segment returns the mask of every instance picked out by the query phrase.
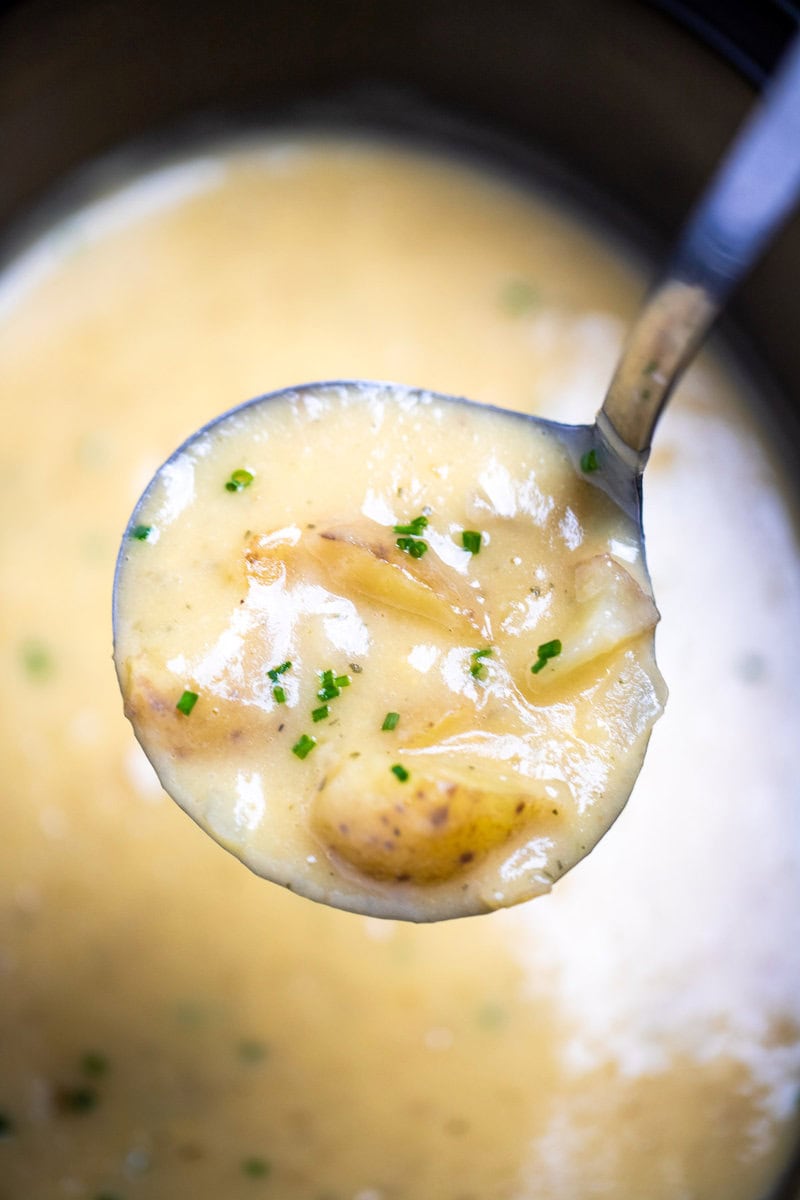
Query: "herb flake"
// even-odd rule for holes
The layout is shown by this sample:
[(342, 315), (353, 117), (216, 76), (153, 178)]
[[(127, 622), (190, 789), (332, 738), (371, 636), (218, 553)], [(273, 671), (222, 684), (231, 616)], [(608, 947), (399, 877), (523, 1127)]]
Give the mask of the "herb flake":
[(130, 539), (141, 541), (147, 541), (153, 530), (153, 525), (137, 524), (130, 530), (129, 535)]
[(55, 1092), (55, 1102), (59, 1112), (74, 1114), (85, 1114), (95, 1109), (99, 1101), (99, 1096), (95, 1088), (84, 1085), (60, 1087)]
[(416, 537), (406, 536), (396, 538), (396, 544), (397, 548), (404, 552), (409, 554), (413, 559), (420, 559), (427, 551), (428, 547), (428, 543)]
[(191, 713), (199, 698), (199, 694), (189, 690), (184, 690), (180, 698), (176, 704), (176, 709), (184, 715), (188, 717)]
[(401, 782), (406, 782), (410, 776), (408, 770), (400, 764), (394, 764), (390, 769), (392, 774)]
[(591, 473), (599, 470), (599, 462), (597, 452), (595, 448), (591, 448), (582, 455), (580, 461), (581, 470), (585, 473)]
[(501, 306), (510, 316), (521, 316), (535, 308), (540, 300), (539, 292), (529, 281), (517, 278), (507, 282), (502, 291), (500, 298)]
[(267, 672), (268, 677), (273, 683), (277, 683), (280, 676), (292, 668), (292, 664), (290, 661), (286, 661), (279, 666), (269, 669)]
[(244, 1175), (250, 1178), (265, 1178), (269, 1175), (271, 1168), (269, 1161), (259, 1157), (248, 1157), (242, 1161), (241, 1168)]
[(317, 744), (317, 739), (304, 733), (292, 748), (292, 751), (299, 759), (304, 760)]
[(225, 489), (232, 493), (239, 492), (250, 486), (255, 477), (251, 472), (243, 468), (240, 468), (233, 471), (230, 477), (225, 484)]
[(555, 639), (539, 645), (537, 649), (537, 659), (531, 668), (532, 674), (537, 674), (546, 666), (548, 661), (560, 655), (562, 651), (562, 642), (558, 639)]
[(95, 1051), (88, 1051), (82, 1056), (81, 1063), (81, 1069), (85, 1075), (97, 1078), (106, 1075), (109, 1069), (109, 1062), (106, 1056)]
[(470, 660), (470, 674), (473, 678), (480, 679), (485, 679), (487, 674), (485, 663), (481, 661), (493, 655), (493, 647), (485, 647), (472, 652)]
[(383, 731), (395, 731), (400, 719), (400, 714), (396, 712), (387, 712), (382, 724), (381, 729)]
[(32, 640), (23, 644), (21, 648), (21, 655), (23, 667), (30, 678), (41, 681), (49, 677), (53, 670), (53, 661), (51, 653), (41, 642)]
[(412, 519), (408, 524), (398, 524), (393, 526), (393, 532), (397, 534), (406, 534), (418, 537), (420, 536), (429, 523), (428, 517), (424, 514)]
[(467, 551), (474, 555), (480, 552), (482, 541), (482, 535), (479, 531), (463, 530), (461, 536), (462, 547)]

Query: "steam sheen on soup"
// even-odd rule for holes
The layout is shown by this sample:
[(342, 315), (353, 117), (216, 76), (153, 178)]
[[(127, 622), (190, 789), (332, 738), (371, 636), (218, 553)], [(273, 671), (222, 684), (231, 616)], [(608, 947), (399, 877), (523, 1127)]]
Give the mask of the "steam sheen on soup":
[[(305, 379), (394, 378), (574, 423), (592, 419), (641, 289), (633, 270), (591, 228), (489, 171), (390, 146), (314, 138), (268, 140), (205, 153), (148, 174), (55, 225), (2, 277), (0, 338), (0, 688), (3, 833), (0, 839), (0, 1197), (4, 1200), (244, 1200), (568, 1200), (600, 1194), (620, 1200), (757, 1200), (779, 1176), (797, 1136), (800, 1069), (800, 829), (795, 748), (800, 706), (800, 577), (795, 530), (745, 382), (707, 356), (691, 371), (663, 422), (646, 479), (648, 562), (661, 613), (657, 654), (671, 690), (631, 801), (592, 854), (537, 901), (470, 919), (421, 926), (333, 910), (267, 884), (222, 850), (166, 798), (123, 716), (111, 656), (108, 608), (119, 534), (149, 478), (184, 435), (243, 399)], [(388, 679), (377, 712), (347, 654), (329, 658), (324, 643), (274, 685), (307, 691), (290, 718), (319, 743), (304, 761), (287, 750), (288, 769), (315, 771), (335, 726), (310, 719), (317, 670), (350, 674), (326, 720), (367, 719), (388, 765), (405, 765), (413, 785), (420, 758), (392, 752), (410, 730), (413, 696)], [(224, 472), (252, 471), (252, 486), (217, 496), (253, 557), (239, 568), (262, 569), (265, 530), (237, 520), (257, 499), (263, 468), (236, 451)], [(519, 668), (527, 687), (557, 688), (558, 656), (534, 676), (529, 669), (540, 644), (567, 637), (542, 621)], [(457, 580), (473, 580), (502, 551), (498, 533), (464, 510), (453, 523), (488, 535)], [(200, 728), (207, 683), (179, 671), (176, 686), (200, 696), (182, 728)], [(423, 506), (395, 498), (377, 523), (411, 523)], [(432, 502), (427, 532), (462, 546)], [(458, 639), (461, 681), (468, 652), (490, 644), (471, 632)], [(164, 541), (125, 546), (143, 563)], [(401, 715), (394, 731), (374, 728), (393, 710)], [(423, 686), (444, 686), (431, 667)], [(345, 516), (325, 512), (326, 531)]]

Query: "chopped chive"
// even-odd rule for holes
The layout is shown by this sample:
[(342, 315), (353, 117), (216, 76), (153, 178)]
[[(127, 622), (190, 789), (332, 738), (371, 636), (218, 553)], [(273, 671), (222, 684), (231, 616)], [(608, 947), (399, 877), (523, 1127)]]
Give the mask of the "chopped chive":
[(401, 550), (409, 554), (412, 558), (419, 559), (426, 553), (428, 546), (426, 542), (414, 537), (406, 536), (408, 537), (398, 537), (396, 541), (396, 546)]
[(342, 688), (350, 686), (351, 680), (348, 675), (341, 675), (335, 677), (335, 684), (338, 688)]
[(60, 1087), (55, 1094), (55, 1102), (57, 1107), (61, 1112), (78, 1113), (86, 1113), (93, 1110), (99, 1102), (99, 1096), (96, 1090), (92, 1087), (81, 1085), (73, 1087)]
[(81, 1067), (84, 1074), (95, 1077), (99, 1077), (105, 1075), (109, 1068), (109, 1062), (105, 1055), (92, 1051), (84, 1054), (81, 1060)]
[(291, 661), (287, 661), (278, 666), (268, 670), (267, 674), (270, 680), (274, 683), (276, 683), (281, 675), (291, 669), (292, 665)]
[(399, 524), (393, 526), (393, 531), (397, 534), (409, 534), (415, 536), (419, 536), (428, 525), (428, 517), (424, 515), (420, 515), (407, 524)]
[(189, 690), (185, 690), (176, 705), (177, 710), (181, 712), (184, 716), (189, 716), (198, 700), (199, 694)]
[(292, 752), (300, 759), (305, 759), (317, 744), (316, 739), (304, 733), (292, 748)]
[(317, 693), (317, 698), (325, 702), (337, 698), (340, 694), (340, 688), (331, 668), (320, 673), (321, 686)]
[(562, 653), (562, 642), (558, 639), (554, 639), (540, 645), (537, 650), (537, 661), (532, 665), (531, 670), (534, 674), (539, 673), (545, 666), (549, 660), (556, 657)]
[(268, 1051), (266, 1044), (255, 1039), (245, 1039), (238, 1044), (238, 1056), (243, 1062), (252, 1063), (261, 1062), (267, 1057)]
[(53, 669), (53, 661), (49, 650), (41, 643), (37, 641), (31, 641), (24, 644), (21, 649), (22, 662), (26, 672), (33, 679), (42, 680), (50, 676)]
[(400, 714), (396, 712), (388, 712), (385, 717), (381, 727), (382, 731), (392, 731), (396, 729), (400, 719)]
[(130, 530), (129, 537), (136, 540), (143, 541), (148, 540), (153, 528), (151, 525), (137, 524)]
[(254, 475), (249, 471), (243, 468), (241, 468), (233, 471), (229, 479), (225, 484), (225, 488), (230, 492), (238, 492), (250, 486), (254, 479)]
[(394, 764), (390, 769), (392, 772), (400, 782), (406, 782), (409, 778), (409, 773), (407, 769), (400, 764)]
[(471, 676), (483, 680), (486, 676), (485, 664), (480, 660), (493, 656), (493, 647), (486, 647), (472, 652), (471, 656), (470, 671)]
[(581, 470), (585, 473), (590, 473), (599, 469), (599, 462), (597, 453), (595, 448), (591, 448), (582, 455), (580, 461)]
[(315, 723), (327, 718), (330, 712), (329, 706), (326, 704), (314, 709), (311, 714), (312, 719)]
[(463, 548), (473, 554), (477, 554), (481, 551), (482, 535), (480, 532), (468, 530), (462, 530), (461, 539)]
[(284, 688), (276, 684), (272, 689), (272, 694), (274, 701), (278, 704), (286, 704), (286, 694)]
[(250, 1157), (243, 1160), (241, 1165), (242, 1171), (245, 1175), (251, 1178), (263, 1178), (267, 1177), (270, 1171), (270, 1164), (267, 1160), (257, 1157)]
[(511, 316), (520, 316), (534, 308), (539, 302), (540, 296), (536, 288), (528, 281), (521, 279), (512, 279), (503, 288), (500, 299), (502, 308), (506, 310)]

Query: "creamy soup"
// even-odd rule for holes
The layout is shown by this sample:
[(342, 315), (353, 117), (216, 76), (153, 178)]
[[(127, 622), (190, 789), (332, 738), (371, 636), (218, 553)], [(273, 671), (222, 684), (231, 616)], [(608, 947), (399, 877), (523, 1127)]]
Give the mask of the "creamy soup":
[(377, 915), (426, 920), (483, 912), (539, 895), (589, 851), (618, 815), (637, 775), (664, 690), (652, 656), (657, 612), (649, 592), (636, 523), (598, 485), (609, 471), (587, 429), (532, 424), (515, 415), (382, 385), (331, 385), (285, 393), (246, 405), (205, 429), (166, 463), (137, 507), (124, 538), (118, 576), (115, 658), (128, 714), (165, 788), (208, 830), (260, 874), (336, 906)]
[[(794, 529), (768, 451), (747, 409), (748, 387), (709, 357), (691, 371), (663, 422), (644, 484), (648, 561), (661, 614), (657, 655), (671, 692), (629, 805), (593, 852), (546, 896), (495, 914), (424, 927), (334, 911), (264, 882), (219, 847), (165, 797), (123, 714), (111, 658), (110, 591), (119, 536), (147, 480), (187, 432), (246, 398), (307, 379), (390, 378), (569, 421), (591, 421), (642, 287), (635, 273), (588, 227), (482, 170), (391, 148), (331, 141), (278, 140), (202, 156), (142, 178), (53, 229), (4, 278), (0, 335), (0, 572), (3, 834), (0, 844), (0, 1195), (5, 1200), (241, 1200), (568, 1200), (600, 1194), (620, 1200), (755, 1200), (774, 1182), (797, 1139), (800, 1068), (800, 838), (795, 745), (800, 706), (800, 574)], [(357, 675), (331, 704), (358, 703)], [(219, 498), (248, 503), (249, 488)], [(543, 626), (537, 645), (560, 636)]]

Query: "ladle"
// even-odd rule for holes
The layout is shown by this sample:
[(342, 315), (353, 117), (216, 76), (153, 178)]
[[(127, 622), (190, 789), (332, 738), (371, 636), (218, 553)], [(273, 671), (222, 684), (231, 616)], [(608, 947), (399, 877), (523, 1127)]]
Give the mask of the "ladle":
[[(662, 282), (652, 292), (632, 330), (594, 426), (563, 426), (495, 408), (491, 421), (537, 426), (560, 439), (580, 478), (607, 492), (633, 524), (642, 563), (644, 537), (641, 521), (641, 480), (656, 423), (672, 390), (728, 296), (792, 208), (800, 190), (800, 38), (792, 46), (757, 111), (744, 128), (690, 220)], [(115, 644), (119, 636), (120, 578), (131, 558), (131, 539), (147, 537), (156, 493), (169, 489), (185, 460), (208, 458), (210, 436), (230, 422), (234, 428), (243, 409), (271, 405), (288, 397), (306, 405), (315, 392), (346, 394), (355, 404), (388, 387), (401, 405), (458, 406), (461, 426), (470, 402), (399, 387), (354, 381), (286, 389), (233, 410), (192, 435), (158, 472), (135, 509), (123, 540), (114, 587)], [(431, 919), (462, 914), (512, 902), (511, 893), (494, 892), (489, 900), (466, 890), (420, 909), (408, 895), (396, 905), (380, 891), (348, 892), (344, 883), (327, 893), (318, 879), (293, 875), (291, 862), (286, 870), (266, 858), (266, 867), (242, 845), (235, 851), (256, 870), (316, 898), (381, 915)], [(199, 723), (181, 725), (173, 710), (188, 716), (199, 697), (187, 690), (177, 704), (157, 699), (150, 707), (163, 715), (166, 710), (189, 737), (202, 739)], [(567, 854), (552, 875), (529, 867), (528, 890), (518, 888), (520, 898), (548, 888), (550, 882), (592, 847), (583, 844), (571, 858)], [(194, 811), (191, 800), (180, 800), (215, 837), (235, 848), (235, 839), (207, 816), (211, 797)], [(292, 665), (278, 660), (270, 672), (279, 704), (286, 704), (283, 671)], [(253, 477), (244, 470), (234, 472), (226, 486), (229, 491), (248, 486)], [(317, 742), (304, 734), (293, 750), (302, 759)], [(646, 739), (632, 762), (623, 803), (640, 765)], [(271, 738), (280, 719), (268, 695), (265, 710), (273, 722)], [(557, 643), (540, 645), (538, 671)], [(117, 659), (117, 668), (125, 692), (127, 660)], [(170, 783), (175, 754), (161, 781), (179, 798)], [(194, 562), (201, 562), (206, 551), (194, 549)], [(395, 532), (418, 533), (418, 529), (395, 526)], [(403, 779), (409, 774), (399, 765), (391, 767)], [(326, 687), (338, 696), (332, 673)], [(202, 748), (202, 740), (193, 742), (191, 752)], [(480, 660), (473, 659), (474, 669), (484, 670)], [(592, 844), (604, 830), (587, 837)], [(317, 863), (313, 853), (305, 861)]]

